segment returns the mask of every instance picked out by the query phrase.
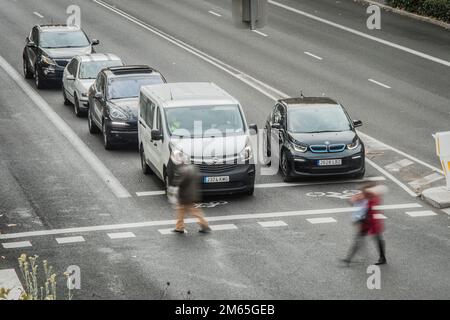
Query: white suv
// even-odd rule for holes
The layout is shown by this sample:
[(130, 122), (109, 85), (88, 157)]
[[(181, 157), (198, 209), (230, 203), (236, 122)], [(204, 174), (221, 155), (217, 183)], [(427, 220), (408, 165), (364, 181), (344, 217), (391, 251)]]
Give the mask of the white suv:
[(154, 173), (165, 182), (166, 187), (170, 186), (174, 165), (175, 158), (198, 165), (201, 177), (202, 192), (208, 194), (219, 194), (240, 193), (253, 194), (254, 190), (255, 172), (249, 129), (257, 131), (256, 125), (247, 125), (242, 108), (237, 100), (213, 83), (168, 83), (141, 87), (138, 132), (141, 163), (144, 174)]
[(90, 87), (94, 82), (98, 74), (102, 69), (110, 67), (123, 66), (122, 60), (117, 56), (113, 54), (109, 54), (95, 53), (96, 54), (80, 55), (76, 56), (69, 62), (64, 70), (62, 82), (62, 87), (64, 102), (65, 105), (73, 105), (75, 114), (78, 118), (87, 112), (89, 106), (88, 99), (88, 92)]

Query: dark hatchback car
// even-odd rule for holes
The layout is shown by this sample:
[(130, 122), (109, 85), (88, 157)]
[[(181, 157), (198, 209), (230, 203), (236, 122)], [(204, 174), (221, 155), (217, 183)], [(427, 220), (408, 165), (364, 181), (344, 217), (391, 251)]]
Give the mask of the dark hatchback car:
[(266, 122), (264, 133), (264, 143), (267, 157), (272, 156), (271, 141), (279, 141), (279, 165), (285, 181), (290, 181), (296, 177), (327, 176), (349, 176), (361, 179), (365, 173), (365, 146), (358, 136), (355, 128), (361, 126), (362, 122), (358, 120), (352, 121), (343, 106), (330, 98), (320, 97), (301, 97), (279, 100)]
[(144, 86), (156, 84), (166, 83), (164, 76), (158, 71), (146, 65), (139, 65), (135, 66), (128, 66), (112, 67), (101, 70), (94, 83), (90, 88), (88, 94), (89, 107), (88, 112), (88, 124), (90, 133), (102, 133), (104, 145), (105, 149), (111, 149), (120, 144), (124, 145), (129, 143), (138, 146), (138, 126), (139, 100), (140, 88)]
[(50, 25), (38, 25), (33, 27), (31, 33), (26, 39), (26, 44), (23, 53), (23, 70), (25, 78), (31, 79), (34, 78), (37, 89), (45, 88), (49, 82), (61, 83), (63, 75), (64, 69), (68, 63), (74, 56), (79, 55), (94, 53), (93, 46), (99, 44), (99, 40), (95, 40), (90, 41), (84, 31), (76, 26), (61, 25), (52, 24)]

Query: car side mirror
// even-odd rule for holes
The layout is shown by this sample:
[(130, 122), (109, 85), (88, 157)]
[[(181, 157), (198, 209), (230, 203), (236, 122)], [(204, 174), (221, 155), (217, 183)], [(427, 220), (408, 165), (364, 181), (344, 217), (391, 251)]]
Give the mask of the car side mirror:
[(100, 41), (97, 39), (93, 39), (91, 43), (91, 45), (96, 46), (94, 45), (99, 45)]
[(102, 100), (103, 98), (103, 96), (101, 92), (96, 92), (94, 96), (94, 98), (98, 100)]
[(36, 47), (36, 44), (32, 41), (28, 41), (26, 46), (32, 48)]
[(361, 120), (353, 120), (353, 125), (356, 129), (356, 127), (361, 127), (363, 124)]
[(250, 124), (249, 126), (249, 130), (252, 131), (252, 134), (257, 134), (258, 132), (258, 128), (256, 124)]
[(153, 141), (157, 141), (162, 140), (162, 136), (161, 131), (157, 129), (153, 129), (151, 132), (151, 140)]
[(71, 74), (67, 75), (66, 79), (69, 81), (74, 81), (75, 79), (76, 78), (72, 75)]
[(274, 129), (279, 130), (280, 128), (280, 124), (278, 123), (272, 123), (271, 128)]

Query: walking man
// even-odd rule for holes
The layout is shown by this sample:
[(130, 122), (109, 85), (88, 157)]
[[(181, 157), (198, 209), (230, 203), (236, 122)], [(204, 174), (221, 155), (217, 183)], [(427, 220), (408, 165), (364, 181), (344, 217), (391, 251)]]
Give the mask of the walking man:
[(357, 226), (357, 233), (353, 244), (346, 258), (341, 260), (348, 265), (350, 264), (352, 259), (363, 243), (366, 236), (368, 235), (372, 235), (376, 242), (379, 253), (379, 259), (376, 265), (386, 264), (387, 262), (385, 255), (385, 243), (382, 234), (384, 227), (382, 220), (375, 218), (378, 213), (375, 207), (381, 203), (381, 197), (387, 190), (387, 188), (383, 186), (374, 184), (368, 184), (362, 187), (361, 194), (355, 196), (352, 200), (353, 203), (357, 202), (364, 205), (366, 207), (359, 207), (357, 216), (360, 217), (354, 222)]
[(184, 219), (187, 213), (198, 219), (201, 233), (209, 233), (211, 230), (208, 223), (205, 219), (202, 210), (195, 206), (195, 202), (199, 201), (199, 188), (198, 184), (199, 180), (199, 176), (197, 167), (191, 164), (187, 164), (182, 162), (176, 166), (176, 184), (178, 187), (177, 221), (176, 227), (173, 231), (177, 233), (185, 233), (185, 226)]

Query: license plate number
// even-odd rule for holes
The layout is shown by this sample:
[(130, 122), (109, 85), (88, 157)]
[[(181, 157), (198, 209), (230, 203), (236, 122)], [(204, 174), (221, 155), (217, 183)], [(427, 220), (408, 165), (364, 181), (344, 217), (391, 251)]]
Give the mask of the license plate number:
[(219, 176), (215, 177), (204, 177), (204, 183), (225, 183), (230, 181), (229, 176)]
[(318, 160), (317, 163), (318, 166), (335, 166), (342, 165), (342, 159), (328, 159), (326, 160)]

